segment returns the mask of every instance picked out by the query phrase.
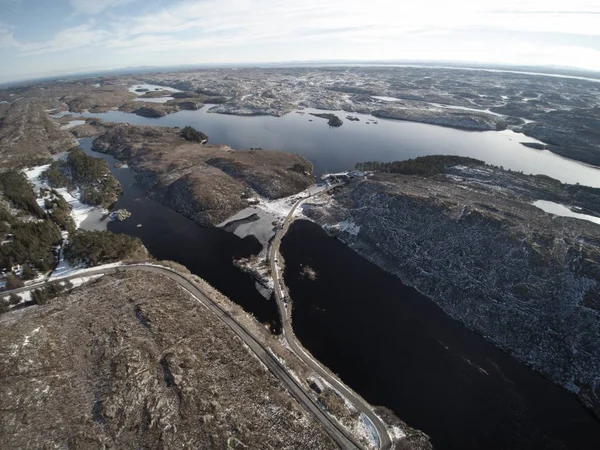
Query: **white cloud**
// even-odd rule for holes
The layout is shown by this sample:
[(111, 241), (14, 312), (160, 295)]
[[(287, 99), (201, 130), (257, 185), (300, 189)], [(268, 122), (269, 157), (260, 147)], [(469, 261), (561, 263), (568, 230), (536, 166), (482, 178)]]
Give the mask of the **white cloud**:
[(106, 40), (111, 34), (101, 29), (94, 28), (92, 24), (85, 24), (78, 26), (63, 30), (58, 33), (49, 41), (37, 43), (19, 43), (17, 44), (23, 56), (30, 56), (69, 50), (77, 48), (86, 47)]
[(97, 14), (109, 8), (129, 3), (134, 0), (69, 0), (71, 6), (75, 9), (76, 13), (91, 15)]
[(13, 47), (17, 45), (17, 43), (14, 38), (12, 28), (1, 22), (0, 23), (0, 48), (4, 48)]
[[(277, 61), (321, 58), (390, 59), (445, 59), (511, 63), (558, 64), (600, 69), (598, 50), (600, 46), (600, 2), (593, 0), (509, 0), (493, 2), (482, 0), (420, 0), (416, 2), (403, 2), (396, 0), (305, 0), (298, 2), (283, 0), (182, 0), (142, 14), (134, 12), (120, 17), (112, 17), (98, 25), (88, 23), (59, 32), (48, 42), (26, 44), (15, 41), (10, 29), (0, 27), (0, 47), (17, 47), (22, 55), (30, 56), (85, 47), (91, 55), (104, 50), (108, 60), (123, 61), (135, 54), (137, 62), (146, 55), (145, 64), (155, 64), (156, 53), (168, 51), (170, 60), (177, 55), (195, 55), (197, 61), (179, 56), (181, 62), (197, 62), (203, 58), (192, 50), (226, 50), (228, 61), (246, 61), (251, 57)], [(79, 14), (94, 14), (134, 0), (69, 0)], [(294, 46), (297, 54), (279, 50), (260, 52), (261, 48), (274, 48), (276, 44)], [(544, 42), (544, 36), (551, 35), (562, 42)], [(532, 42), (519, 42), (517, 36)], [(595, 41), (587, 47), (581, 43)]]

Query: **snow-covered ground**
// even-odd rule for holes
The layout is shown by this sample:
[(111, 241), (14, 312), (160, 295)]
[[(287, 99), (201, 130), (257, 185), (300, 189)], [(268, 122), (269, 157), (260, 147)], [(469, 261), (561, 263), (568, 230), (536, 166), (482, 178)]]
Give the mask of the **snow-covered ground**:
[[(108, 220), (105, 218), (110, 212), (103, 208), (84, 204), (79, 200), (77, 191), (70, 192), (65, 188), (59, 188), (55, 191), (71, 206), (71, 215), (77, 228), (88, 230), (106, 230)], [(31, 184), (33, 184), (37, 199), (38, 205), (45, 210), (44, 199), (39, 191), (43, 188), (48, 189), (49, 185), (41, 178), (42, 173), (51, 165), (47, 165), (37, 166), (24, 171), (24, 172)], [(62, 249), (61, 249), (57, 268), (51, 274), (50, 279), (56, 279), (76, 274), (85, 269), (71, 266), (64, 258)], [(62, 233), (63, 243), (68, 241), (68, 232), (64, 231)]]
[(343, 221), (339, 223), (332, 226), (331, 228), (337, 229), (344, 232), (351, 234), (355, 236), (360, 232), (360, 226), (351, 221)]
[(382, 101), (389, 102), (398, 102), (402, 101), (401, 99), (393, 97), (379, 96), (372, 96), (372, 98)]
[[(55, 281), (67, 277), (78, 275), (82, 275), (82, 279), (91, 279), (96, 278), (103, 275), (93, 275), (86, 277), (85, 276), (86, 273), (100, 269), (105, 269), (117, 267), (124, 265), (120, 262), (92, 267), (80, 267), (72, 266), (61, 257), (61, 260), (57, 269), (53, 272), (49, 278), (50, 281)], [(76, 284), (76, 280), (72, 280), (71, 283)], [(83, 282), (79, 282), (77, 285), (83, 284)], [(79, 280), (80, 278), (76, 279)]]
[(389, 432), (392, 439), (392, 440), (396, 441), (401, 439), (405, 437), (406, 433), (398, 426), (393, 426), (389, 428), (388, 429), (388, 433)]
[(86, 123), (85, 120), (73, 120), (66, 124), (61, 126), (61, 130), (67, 130), (75, 127), (80, 125), (84, 125)]
[[(256, 258), (249, 258), (240, 261), (240, 265), (252, 272), (257, 279), (256, 286), (258, 291), (268, 299), (271, 295), (274, 285), (267, 261), (269, 243), (280, 228), (293, 207), (300, 200), (305, 200), (327, 189), (327, 185), (314, 185), (295, 195), (275, 200), (270, 200), (259, 197), (249, 198), (248, 202), (252, 205), (227, 219), (217, 226), (227, 229), (242, 238), (253, 236), (261, 243), (262, 249)], [(294, 212), (294, 217), (302, 217), (302, 211), (298, 207)], [(248, 219), (253, 216), (256, 220), (243, 221)], [(240, 220), (239, 224), (233, 223)]]
[[(274, 224), (276, 221), (279, 226), (288, 215), (295, 204), (300, 200), (309, 198), (327, 189), (327, 185), (314, 185), (295, 195), (275, 200), (270, 200), (260, 197), (249, 198), (248, 201), (252, 205), (227, 219), (217, 226), (224, 227), (233, 222), (247, 218), (255, 214), (260, 218), (256, 221), (239, 224), (233, 232), (238, 236), (243, 238), (251, 235), (256, 237), (263, 246), (263, 250), (266, 257), (266, 251), (269, 241), (275, 234), (277, 230)], [(300, 217), (303, 215), (298, 207), (294, 213), (294, 217)]]
[[(71, 207), (71, 214), (78, 228), (90, 230), (106, 230), (107, 220), (101, 220), (101, 218), (109, 213), (106, 209), (98, 207), (83, 204), (79, 199), (79, 194), (77, 190), (70, 192), (65, 188), (55, 189)], [(51, 165), (47, 165), (37, 166), (24, 171), (25, 175), (34, 186), (37, 197), (37, 201), (40, 207), (44, 209), (44, 198), (40, 196), (40, 189), (43, 188), (49, 189), (49, 185), (40, 178), (42, 174)], [(88, 220), (90, 217), (97, 219), (92, 221)]]
[(78, 287), (84, 284), (104, 276), (103, 274), (96, 274), (98, 275), (93, 275), (88, 277), (84, 277), (78, 278), (71, 280), (71, 283), (73, 287)]
[(66, 116), (73, 115), (73, 113), (69, 111), (60, 111), (62, 112), (55, 113), (50, 115), (51, 118), (61, 118)]
[(165, 103), (171, 100), (174, 100), (174, 97), (160, 97), (156, 98), (137, 98), (133, 100), (139, 102), (158, 103)]

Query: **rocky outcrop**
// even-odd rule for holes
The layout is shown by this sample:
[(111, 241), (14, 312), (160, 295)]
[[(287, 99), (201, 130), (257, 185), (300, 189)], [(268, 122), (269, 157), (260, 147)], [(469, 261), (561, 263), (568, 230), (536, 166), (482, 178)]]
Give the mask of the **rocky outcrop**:
[(259, 196), (274, 199), (296, 194), (314, 183), (312, 164), (302, 156), (286, 152), (260, 150), (238, 151), (226, 146), (205, 145), (185, 140), (178, 129), (161, 127), (136, 127), (128, 125), (105, 125), (109, 130), (94, 142), (94, 150), (111, 154), (120, 160), (127, 160), (139, 180), (154, 198), (204, 226), (214, 226), (248, 206), (248, 198)]
[[(489, 339), (517, 358), (556, 382), (578, 394), (586, 404), (600, 413), (600, 311), (596, 300), (600, 293), (600, 226), (587, 221), (550, 215), (532, 205), (535, 200), (543, 199), (579, 208), (600, 218), (600, 190), (576, 186), (568, 186), (546, 177), (527, 176), (485, 166), (446, 168), (445, 174), (428, 177), (381, 173), (365, 179), (358, 179), (339, 189), (328, 203), (305, 205), (305, 214), (339, 237), (358, 252), (431, 298), (448, 314)], [(343, 221), (353, 227), (333, 226)]]
[(318, 113), (310, 113), (310, 115), (321, 118), (327, 119), (328, 121), (328, 125), (332, 127), (340, 127), (343, 125), (343, 121), (337, 116), (335, 114), (323, 113), (324, 114)]
[(133, 111), (134, 114), (144, 117), (153, 118), (157, 118), (166, 116), (167, 112), (163, 108), (159, 108), (152, 106), (145, 106)]
[(198, 110), (202, 108), (203, 104), (202, 102), (190, 100), (191, 101), (180, 101), (176, 103), (178, 107), (182, 110)]

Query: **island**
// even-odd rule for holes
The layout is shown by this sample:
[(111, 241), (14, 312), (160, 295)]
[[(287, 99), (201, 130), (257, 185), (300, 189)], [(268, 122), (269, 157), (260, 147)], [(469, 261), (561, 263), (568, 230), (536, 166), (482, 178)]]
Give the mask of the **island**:
[(310, 113), (310, 115), (328, 120), (328, 122), (329, 126), (334, 127), (339, 127), (343, 125), (343, 121), (336, 115), (335, 114), (323, 113)]

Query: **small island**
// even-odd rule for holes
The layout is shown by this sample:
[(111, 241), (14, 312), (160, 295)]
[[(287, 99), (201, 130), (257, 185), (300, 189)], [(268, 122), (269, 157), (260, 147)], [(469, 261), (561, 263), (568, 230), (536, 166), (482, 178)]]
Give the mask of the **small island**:
[(325, 119), (328, 119), (328, 122), (329, 126), (334, 127), (339, 127), (343, 125), (343, 121), (337, 116), (335, 114), (325, 113), (320, 114), (314, 113), (309, 113), (313, 116)]
[(312, 267), (308, 266), (304, 266), (301, 272), (301, 276), (311, 281), (315, 281), (317, 279), (318, 275), (317, 273)]

